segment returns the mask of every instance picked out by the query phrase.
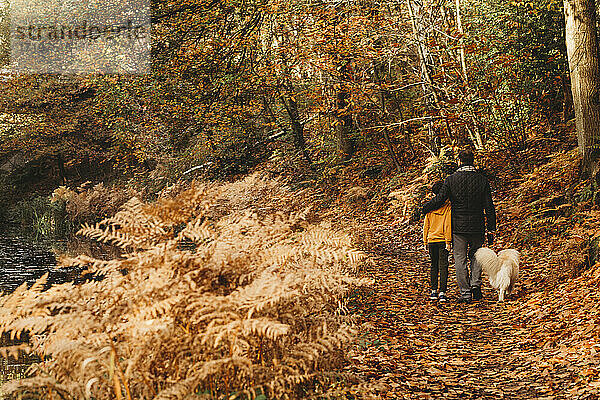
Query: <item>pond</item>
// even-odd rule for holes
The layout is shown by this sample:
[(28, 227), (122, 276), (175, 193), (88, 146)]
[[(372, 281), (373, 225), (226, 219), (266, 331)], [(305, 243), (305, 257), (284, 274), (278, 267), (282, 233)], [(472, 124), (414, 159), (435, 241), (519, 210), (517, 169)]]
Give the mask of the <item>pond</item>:
[(56, 256), (52, 249), (52, 243), (44, 242), (38, 242), (15, 236), (0, 235), (0, 289), (4, 292), (11, 292), (24, 282), (32, 283), (47, 272), (56, 279), (56, 275), (61, 273), (56, 268)]
[[(48, 284), (57, 284), (75, 280), (79, 275), (78, 271), (57, 268), (57, 258), (60, 253), (71, 256), (82, 254), (102, 259), (118, 257), (120, 253), (118, 249), (79, 237), (59, 240), (33, 239), (10, 231), (0, 230), (0, 291), (5, 293), (14, 291), (17, 287), (26, 282), (30, 285), (45, 274), (49, 273)], [(0, 385), (11, 379), (24, 377), (29, 366), (40, 359), (24, 354), (18, 359), (0, 357)], [(13, 345), (8, 335), (0, 336), (0, 347)]]
[[(46, 273), (49, 273), (49, 283), (60, 283), (69, 280), (71, 275), (66, 271), (56, 268), (56, 252), (65, 252), (68, 246), (66, 241), (38, 241), (0, 232), (0, 290), (5, 293), (12, 291), (25, 282), (31, 284)], [(27, 368), (37, 359), (24, 355), (18, 359), (11, 358), (7, 359), (0, 357), (0, 384), (15, 378), (24, 377)], [(12, 344), (7, 336), (0, 338), (0, 345), (8, 345)]]

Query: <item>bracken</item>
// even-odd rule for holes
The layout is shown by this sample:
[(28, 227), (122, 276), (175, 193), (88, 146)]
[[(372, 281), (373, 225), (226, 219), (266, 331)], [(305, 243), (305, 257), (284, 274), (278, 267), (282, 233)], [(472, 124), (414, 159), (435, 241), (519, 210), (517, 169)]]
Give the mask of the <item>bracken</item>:
[(105, 399), (173, 399), (196, 398), (198, 394), (208, 398), (253, 398), (261, 394), (269, 398), (302, 398), (317, 395), (345, 376), (337, 372), (345, 360), (345, 348), (352, 339), (351, 321), (344, 315), (344, 297), (351, 288), (372, 284), (351, 274), (365, 259), (364, 254), (352, 248), (349, 237), (306, 221), (309, 211), (294, 211), (297, 194), (290, 191), (280, 182), (253, 175), (240, 182), (218, 185), (197, 183), (173, 196), (165, 196), (150, 205), (133, 198), (114, 216), (95, 225), (83, 227), (80, 232), (84, 236), (119, 246), (123, 250), (122, 257), (110, 260), (99, 260), (84, 256), (61, 260), (62, 266), (83, 266), (101, 278), (77, 285), (63, 284), (44, 290), (44, 277), (29, 289), (24, 285), (0, 300), (0, 329), (17, 337), (27, 331), (30, 350), (39, 354), (45, 361), (36, 365), (33, 377), (8, 383), (3, 389), (5, 394), (34, 393), (38, 398)]

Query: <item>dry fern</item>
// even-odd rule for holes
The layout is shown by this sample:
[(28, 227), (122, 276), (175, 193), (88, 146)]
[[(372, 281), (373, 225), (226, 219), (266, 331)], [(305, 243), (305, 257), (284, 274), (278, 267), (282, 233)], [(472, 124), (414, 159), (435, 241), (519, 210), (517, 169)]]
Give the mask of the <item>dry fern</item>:
[(125, 202), (134, 196), (138, 196), (141, 194), (132, 189), (123, 189), (116, 187), (107, 187), (101, 183), (89, 188), (89, 181), (87, 183), (73, 190), (62, 185), (54, 191), (51, 198), (52, 202), (64, 204), (67, 216), (71, 221), (80, 222), (95, 220), (99, 217), (104, 217), (114, 215), (121, 207)]
[(123, 399), (185, 399), (196, 394), (208, 398), (252, 398), (261, 393), (271, 398), (300, 398), (317, 394), (316, 387), (325, 387), (327, 372), (338, 370), (345, 360), (344, 350), (352, 338), (353, 331), (343, 311), (345, 294), (353, 288), (371, 283), (350, 275), (366, 257), (351, 247), (349, 237), (306, 222), (307, 211), (293, 212), (293, 194), (279, 182), (252, 176), (242, 181), (223, 185), (196, 185), (171, 197), (163, 197), (153, 204), (145, 204), (136, 199), (128, 201), (116, 215), (93, 226), (85, 226), (80, 233), (89, 238), (112, 243), (123, 250), (121, 257), (106, 261), (83, 256), (62, 260), (63, 266), (83, 267), (100, 278), (77, 285), (69, 284), (55, 286), (45, 291), (43, 278), (28, 290), (24, 285), (11, 294), (0, 298), (0, 329), (17, 337), (26, 331), (30, 336), (29, 346), (46, 361), (36, 365), (34, 377), (5, 385), (4, 392), (16, 394), (34, 390), (41, 398), (51, 398), (55, 392), (66, 398)]

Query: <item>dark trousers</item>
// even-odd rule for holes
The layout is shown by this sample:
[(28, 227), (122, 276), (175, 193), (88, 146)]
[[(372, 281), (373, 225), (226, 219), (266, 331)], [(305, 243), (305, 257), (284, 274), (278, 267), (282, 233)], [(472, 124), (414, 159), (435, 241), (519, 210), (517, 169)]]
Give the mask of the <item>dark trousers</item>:
[(430, 278), (432, 292), (438, 290), (438, 274), (439, 276), (439, 292), (446, 292), (447, 288), (448, 270), (448, 264), (449, 266), (448, 257), (449, 253), (445, 248), (445, 242), (435, 242), (427, 244), (431, 261)]
[[(457, 283), (459, 287), (461, 297), (466, 298), (471, 298), (471, 287), (481, 287), (482, 282), (481, 275), (481, 266), (474, 262), (474, 254), (484, 243), (484, 233), (457, 233), (452, 235), (453, 239), (454, 255)], [(469, 271), (469, 261), (470, 263), (470, 274)]]

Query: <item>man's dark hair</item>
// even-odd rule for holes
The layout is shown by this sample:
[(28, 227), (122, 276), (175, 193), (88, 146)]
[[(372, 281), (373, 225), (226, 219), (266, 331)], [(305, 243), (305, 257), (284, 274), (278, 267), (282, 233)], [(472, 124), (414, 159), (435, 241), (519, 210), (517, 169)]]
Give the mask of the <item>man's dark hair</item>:
[(433, 193), (437, 195), (440, 191), (443, 184), (443, 181), (438, 181), (432, 185), (431, 190)]
[(459, 153), (458, 157), (460, 161), (463, 165), (473, 165), (474, 163), (474, 155), (472, 151), (467, 149), (468, 150), (463, 150)]

